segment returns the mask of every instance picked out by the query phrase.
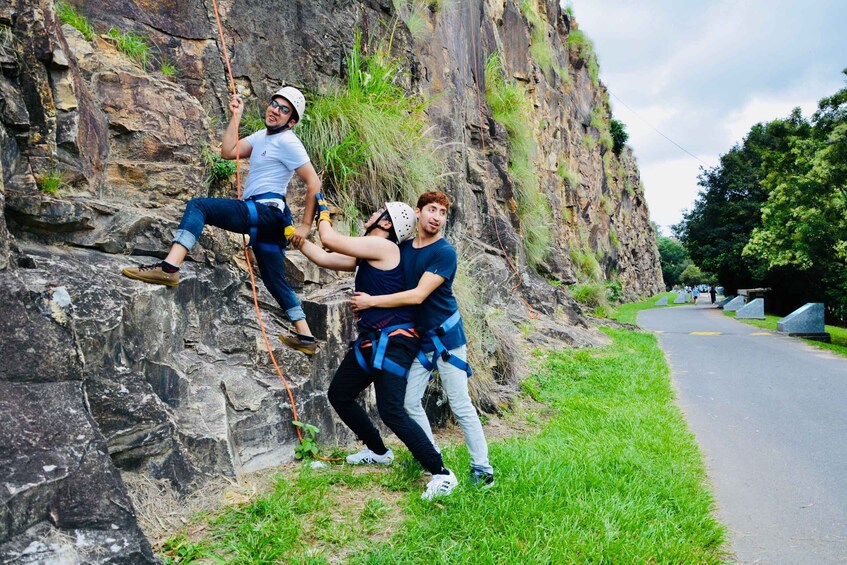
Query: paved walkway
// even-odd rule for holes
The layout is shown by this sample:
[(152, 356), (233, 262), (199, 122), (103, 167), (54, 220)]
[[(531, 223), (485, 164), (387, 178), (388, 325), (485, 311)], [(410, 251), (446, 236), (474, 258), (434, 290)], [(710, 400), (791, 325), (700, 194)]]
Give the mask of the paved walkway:
[(710, 305), (691, 305), (641, 311), (638, 320), (642, 326), (659, 334), (660, 345), (668, 357), (679, 402), (704, 456), (718, 507), (717, 515), (730, 531), (730, 549), (741, 563), (794, 564), (847, 563), (847, 360), (815, 348), (798, 339), (790, 338), (735, 321)]

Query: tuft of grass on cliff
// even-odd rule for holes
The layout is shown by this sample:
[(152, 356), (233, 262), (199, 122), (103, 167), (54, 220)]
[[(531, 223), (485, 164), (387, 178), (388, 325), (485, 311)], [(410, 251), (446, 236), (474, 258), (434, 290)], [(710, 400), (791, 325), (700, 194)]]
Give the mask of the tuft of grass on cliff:
[(419, 97), (407, 94), (400, 85), (403, 61), (389, 56), (389, 45), (370, 46), (368, 55), (363, 48), (361, 34), (357, 32), (352, 49), (347, 58), (347, 82), (333, 87), (325, 94), (314, 98), (297, 130), (323, 180), (330, 197), (343, 209), (373, 210), (387, 200), (399, 200), (414, 203), (421, 193), (442, 187), (447, 170), (443, 153), (430, 135), (430, 128), (425, 114), (426, 102)]
[(508, 171), (514, 183), (516, 206), (528, 262), (534, 269), (545, 259), (549, 251), (552, 239), (550, 224), (551, 213), (550, 205), (541, 189), (539, 176), (534, 162), (536, 147), (531, 126), (531, 104), (522, 86), (507, 79), (500, 56), (495, 52), (487, 60), (485, 69), (486, 101), (491, 108), (494, 119), (505, 127), (509, 140), (509, 162)]
[[(723, 563), (726, 529), (713, 517), (714, 501), (707, 488), (704, 467), (694, 439), (674, 401), (668, 366), (654, 336), (646, 333), (605, 328), (613, 343), (608, 347), (540, 353), (534, 358), (541, 368), (523, 386), (538, 403), (525, 417), (539, 429), (537, 434), (517, 433), (505, 440), (489, 442), (497, 483), (489, 490), (478, 490), (465, 481), (469, 460), (464, 444), (444, 448), (445, 460), (462, 481), (452, 495), (432, 503), (420, 500), (423, 483), (418, 466), (410, 462), (407, 452), (400, 453), (403, 464), (374, 470), (335, 465), (318, 471), (304, 466), (290, 478), (279, 478), (274, 491), (225, 511), (206, 525), (193, 525), (186, 531), (203, 531), (203, 537), (182, 534), (164, 545), (163, 554), (170, 563), (254, 562), (395, 564), (400, 563), (549, 563), (572, 562), (635, 563)], [(542, 424), (533, 416), (540, 411), (549, 415)]]
[(57, 14), (63, 24), (67, 24), (75, 28), (84, 36), (86, 40), (90, 41), (94, 40), (96, 32), (92, 24), (88, 21), (86, 17), (78, 11), (72, 6), (65, 2), (59, 2), (56, 6), (57, 10)]

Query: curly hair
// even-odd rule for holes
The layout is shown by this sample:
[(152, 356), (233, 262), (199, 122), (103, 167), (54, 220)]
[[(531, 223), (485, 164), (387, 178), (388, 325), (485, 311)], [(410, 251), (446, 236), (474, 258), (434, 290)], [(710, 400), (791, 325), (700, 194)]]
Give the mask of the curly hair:
[(422, 194), (419, 198), (416, 205), (417, 209), (422, 209), (428, 204), (435, 203), (443, 206), (449, 210), (451, 203), (447, 195), (439, 191), (430, 191)]

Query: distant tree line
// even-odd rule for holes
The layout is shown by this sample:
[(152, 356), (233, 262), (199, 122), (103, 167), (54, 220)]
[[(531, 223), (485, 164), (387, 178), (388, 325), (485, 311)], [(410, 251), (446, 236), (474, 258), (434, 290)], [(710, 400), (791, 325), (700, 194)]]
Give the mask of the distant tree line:
[(715, 277), (731, 294), (739, 288), (763, 286), (773, 288), (766, 299), (769, 311), (784, 314), (807, 302), (825, 302), (829, 318), (838, 323), (847, 323), (847, 88), (843, 88), (833, 95), (822, 99), (811, 119), (804, 118), (798, 107), (788, 117), (753, 126), (743, 141), (721, 157), (719, 166), (701, 172), (698, 183), (702, 188), (692, 210), (684, 213), (683, 220), (671, 229), (694, 263)]

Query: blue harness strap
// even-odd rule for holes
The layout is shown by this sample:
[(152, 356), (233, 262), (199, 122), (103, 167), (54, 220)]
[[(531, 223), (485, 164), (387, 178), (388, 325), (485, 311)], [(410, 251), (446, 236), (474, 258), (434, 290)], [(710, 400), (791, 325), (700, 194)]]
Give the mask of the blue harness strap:
[(254, 247), (266, 251), (275, 251), (282, 252), (286, 244), (282, 244), (267, 242), (260, 242), (258, 239), (258, 211), (255, 203), (264, 200), (276, 199), (285, 200), (285, 196), (277, 193), (263, 193), (250, 198), (245, 201), (248, 210), (249, 220), (249, 242), (248, 247)]
[(379, 331), (379, 338), (376, 340), (371, 340), (372, 351), (370, 356), (370, 360), (366, 360), (364, 355), (361, 351), (361, 346), (364, 338), (361, 336), (354, 342), (353, 346), (357, 361), (360, 367), (371, 376), (374, 370), (382, 370), (396, 376), (404, 378), (408, 377), (408, 372), (409, 368), (404, 368), (392, 360), (385, 357), (390, 337), (399, 333), (404, 333), (411, 334), (410, 330), (414, 333), (414, 324), (408, 323), (387, 327)]
[(444, 361), (465, 372), (469, 379), (473, 374), (472, 369), (468, 363), (460, 358), (451, 354), (447, 348), (440, 339), (461, 321), (461, 316), (458, 309), (444, 322), (436, 328), (427, 332), (426, 336), (430, 338), (435, 348), (431, 363), (424, 351), (419, 351), (417, 358), (422, 365), (426, 370), (431, 372), (437, 370), (437, 366), (439, 358)]

